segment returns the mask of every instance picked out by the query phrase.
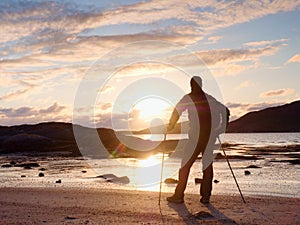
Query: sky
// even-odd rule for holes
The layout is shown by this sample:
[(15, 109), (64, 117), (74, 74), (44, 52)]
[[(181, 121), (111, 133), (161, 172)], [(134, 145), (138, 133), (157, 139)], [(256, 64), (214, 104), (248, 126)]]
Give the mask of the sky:
[(22, 124), (32, 124), (50, 121), (71, 122), (88, 126), (139, 129), (149, 126), (153, 118), (159, 117), (163, 122), (167, 122), (175, 104), (184, 94), (189, 92), (189, 78), (194, 75), (200, 75), (203, 80), (203, 89), (226, 105), (231, 110), (231, 121), (249, 112), (300, 100), (300, 25), (300, 0), (214, 1), (173, 0), (167, 1), (156, 0), (144, 1), (133, 0), (71, 1), (11, 1), (1, 0), (0, 5), (0, 125), (7, 126)]

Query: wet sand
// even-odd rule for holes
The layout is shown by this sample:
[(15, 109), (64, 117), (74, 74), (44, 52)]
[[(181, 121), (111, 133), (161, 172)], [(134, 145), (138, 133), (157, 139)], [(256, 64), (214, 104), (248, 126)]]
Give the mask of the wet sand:
[(165, 199), (171, 193), (162, 193), (161, 208), (158, 204), (158, 192), (114, 190), (91, 188), (74, 188), (53, 187), (49, 188), (0, 188), (0, 224), (245, 224), (249, 225), (254, 224), (300, 224), (300, 198), (268, 197), (245, 197), (247, 204), (243, 203), (240, 196), (222, 195), (212, 196), (211, 204), (207, 206), (199, 203), (199, 196), (190, 194), (186, 195), (184, 204), (168, 204)]

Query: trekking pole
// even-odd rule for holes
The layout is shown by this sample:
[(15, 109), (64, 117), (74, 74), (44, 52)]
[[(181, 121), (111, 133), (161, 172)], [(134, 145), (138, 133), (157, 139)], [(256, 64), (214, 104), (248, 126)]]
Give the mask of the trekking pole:
[(223, 149), (222, 144), (220, 140), (219, 135), (217, 138), (221, 146), (221, 148), (224, 154), (226, 160), (231, 172), (236, 184), (240, 194), (244, 203), (246, 204), (246, 202), (244, 198), (240, 188), (238, 184), (237, 180), (235, 176), (231, 166), (229, 162), (229, 160), (226, 153), (225, 152), (224, 147)]
[[(163, 176), (164, 160), (164, 153), (165, 147), (163, 147), (162, 152), (163, 155), (162, 156), (161, 172), (160, 178), (160, 182), (159, 195), (159, 200), (158, 205), (160, 205), (161, 200), (161, 196), (162, 182)], [(167, 136), (167, 132), (164, 132), (163, 146), (165, 146), (166, 136)]]

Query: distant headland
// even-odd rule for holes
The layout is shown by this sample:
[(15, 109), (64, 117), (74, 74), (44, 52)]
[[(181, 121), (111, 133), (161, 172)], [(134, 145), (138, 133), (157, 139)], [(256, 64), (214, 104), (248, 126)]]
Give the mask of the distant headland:
[[(77, 156), (81, 155), (74, 136), (72, 123), (52, 122), (46, 122), (32, 125), (4, 126), (0, 126), (0, 154), (21, 153), (25, 152), (34, 154), (53, 153), (60, 153), (67, 156)], [(300, 101), (296, 101), (291, 103), (248, 113), (236, 120), (229, 123), (227, 132), (234, 133), (265, 132), (300, 132)], [(122, 157), (143, 157), (161, 149), (163, 144), (165, 148), (171, 151), (178, 142), (177, 140), (169, 140), (157, 146), (154, 142), (149, 140), (145, 140), (135, 137), (130, 137), (131, 141), (150, 146), (156, 146), (153, 150), (154, 151), (144, 152), (136, 151), (125, 146), (122, 147), (126, 150), (117, 154), (123, 154)], [(117, 136), (123, 134), (108, 128), (97, 128), (98, 135), (108, 152), (112, 153), (122, 145)], [(82, 130), (83, 138), (86, 143), (87, 147), (93, 150), (93, 146), (89, 140), (89, 133), (94, 132), (92, 128), (89, 128), (78, 125), (73, 125)], [(172, 133), (186, 132), (188, 128), (187, 121), (176, 126)], [(150, 132), (148, 128), (144, 130), (133, 132), (137, 134), (145, 134)]]

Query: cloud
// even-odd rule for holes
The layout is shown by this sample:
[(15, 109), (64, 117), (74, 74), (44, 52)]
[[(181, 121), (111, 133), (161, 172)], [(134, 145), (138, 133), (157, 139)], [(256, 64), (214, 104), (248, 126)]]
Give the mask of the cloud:
[(254, 86), (254, 84), (248, 80), (242, 82), (234, 89), (238, 90), (252, 86)]
[(0, 124), (5, 125), (31, 123), (38, 123), (42, 121), (62, 121), (66, 122), (71, 120), (71, 117), (67, 106), (61, 105), (59, 103), (55, 102), (53, 104), (45, 108), (41, 108), (30, 106), (23, 106), (18, 108), (6, 107), (0, 107)]
[(285, 89), (272, 90), (265, 92), (261, 93), (260, 96), (261, 97), (270, 97), (285, 96), (290, 95), (296, 92), (294, 91), (296, 90), (289, 88), (283, 88)]
[(263, 48), (235, 49), (221, 49), (202, 51), (195, 52), (190, 55), (185, 54), (183, 55), (177, 55), (171, 58), (171, 61), (173, 61), (177, 64), (183, 63), (184, 64), (188, 63), (191, 64), (199, 64), (199, 62), (195, 56), (204, 61), (208, 66), (215, 65), (220, 63), (229, 62), (240, 62), (252, 60), (256, 61), (259, 57), (264, 56), (272, 55), (276, 53), (279, 49), (279, 47), (277, 46), (269, 46), (267, 47)]
[(31, 90), (28, 88), (24, 89), (23, 89), (7, 93), (1, 96), (0, 97), (0, 101), (12, 99), (12, 98), (14, 99), (18, 97), (20, 97), (25, 94), (29, 92)]
[[(185, 45), (192, 44), (202, 39), (209, 31), (254, 19), (261, 16), (278, 12), (292, 10), (299, 6), (298, 1), (275, 1), (271, 3), (265, 2), (229, 2), (225, 3), (193, 1), (183, 2), (179, 0), (175, 2), (149, 1), (117, 6), (106, 10), (104, 8), (84, 9), (73, 4), (65, 4), (57, 2), (31, 2), (27, 4), (16, 2), (2, 4), (2, 13), (0, 23), (3, 35), (1, 37), (3, 42), (9, 43), (16, 40), (14, 44), (6, 45), (2, 52), (6, 52), (0, 64), (5, 71), (12, 71), (22, 68), (22, 72), (37, 67), (42, 68), (60, 66), (64, 63), (84, 63), (89, 64), (111, 50), (127, 43), (143, 40), (158, 40), (175, 42)], [(132, 34), (120, 33), (113, 35), (96, 35), (92, 36), (84, 35), (88, 31), (111, 25), (119, 25), (121, 24), (149, 24), (149, 30)], [(153, 23), (166, 21), (171, 19), (177, 20), (176, 26), (152, 26)], [(211, 36), (208, 41), (216, 42), (221, 36)], [(205, 58), (206, 63), (214, 63), (215, 54), (212, 58)], [(17, 59), (7, 58), (16, 55)], [(230, 67), (237, 69), (238, 65), (234, 65)], [(224, 56), (226, 49), (220, 54)], [(217, 57), (216, 61), (224, 60)], [(222, 17), (222, 22), (218, 21)], [(239, 70), (243, 69), (239, 65)]]
[(221, 36), (212, 36), (208, 38), (208, 43), (210, 44), (217, 43), (220, 39), (224, 38)]
[(249, 48), (251, 49), (223, 49), (207, 51), (204, 51), (196, 53), (200, 58), (202, 58), (205, 63), (209, 65), (214, 65), (218, 63), (230, 61), (231, 62), (240, 62), (248, 60), (256, 60), (260, 57), (263, 56), (272, 55), (276, 53), (279, 49), (279, 47), (275, 46), (267, 46), (269, 47), (255, 49)]
[(59, 105), (57, 102), (53, 103), (54, 104), (44, 109), (38, 109), (34, 107), (25, 106), (14, 109), (15, 108), (0, 108), (0, 115), (6, 117), (10, 118), (15, 117), (20, 117), (24, 118), (28, 117), (39, 116), (55, 114), (62, 112), (65, 108), (66, 110), (66, 106)]
[(30, 56), (26, 56), (26, 57), (19, 58), (17, 59), (1, 60), (0, 63), (1, 68), (5, 69), (6, 70), (13, 70), (17, 68), (22, 68), (23, 70), (30, 69), (32, 70), (34, 68), (36, 69), (38, 67), (48, 67), (53, 65), (54, 64), (49, 61), (31, 58)]
[[(5, 86), (6, 93), (1, 92), (0, 100), (11, 100), (26, 96), (32, 91), (43, 86), (55, 86), (64, 87), (71, 86), (69, 82), (78, 81), (83, 77), (90, 66), (97, 60), (102, 59), (112, 50), (133, 42), (148, 40), (160, 40), (179, 44), (184, 46), (192, 45), (205, 38), (211, 43), (220, 40), (221, 36), (213, 36), (217, 30), (280, 12), (290, 11), (299, 8), (300, 2), (296, 0), (250, 1), (184, 1), (180, 0), (168, 1), (149, 0), (135, 3), (119, 3), (109, 7), (90, 7), (83, 4), (77, 5), (73, 2), (65, 3), (58, 1), (0, 1), (0, 25), (1, 29), (0, 44), (0, 70), (1, 87)], [(275, 40), (246, 43), (246, 49), (224, 49), (201, 51), (193, 53), (204, 60), (207, 65), (220, 76), (229, 75), (234, 75), (255, 66), (261, 56), (274, 55), (288, 39)], [(19, 108), (19, 110), (11, 108), (11, 113), (16, 115), (29, 113), (26, 121), (35, 121), (34, 115), (42, 119), (46, 118), (46, 112), (58, 110), (61, 106), (57, 103), (40, 110), (34, 107)], [(187, 55), (178, 55), (173, 58), (175, 65), (193, 66), (198, 65), (199, 61), (189, 60), (194, 58)], [(154, 70), (161, 71), (159, 67), (147, 67), (128, 67), (127, 74), (136, 71), (142, 75), (149, 68)], [(170, 50), (157, 45), (149, 49), (142, 49), (145, 54), (155, 54), (157, 49), (164, 53)], [(287, 62), (299, 62), (297, 55), (292, 58)], [(113, 56), (115, 61), (122, 60), (123, 55)], [(57, 118), (65, 118), (64, 114), (58, 113)], [(141, 51), (141, 48), (134, 48), (132, 52)], [(8, 118), (5, 114), (1, 114), (1, 118)], [(112, 90), (108, 87), (104, 92)], [(28, 84), (18, 82), (22, 80)], [(37, 100), (42, 97), (36, 96)], [(29, 116), (32, 112), (34, 116)]]
[(40, 108), (39, 113), (43, 114), (47, 114), (58, 113), (65, 109), (67, 107), (59, 105), (56, 101), (54, 104), (45, 109), (41, 109)]
[(210, 1), (183, 1), (179, 0), (175, 1), (157, 1), (153, 0), (153, 1), (142, 2), (119, 7), (114, 10), (111, 10), (104, 13), (105, 18), (105, 22), (112, 24), (128, 23), (133, 24), (148, 24), (170, 19), (176, 19), (188, 23), (193, 24), (197, 27), (203, 30), (214, 30), (234, 25), (235, 24), (247, 22), (270, 14), (274, 14), (280, 12), (290, 11), (300, 6), (299, 1), (277, 0), (271, 2), (267, 1), (230, 1), (226, 2)]
[[(173, 26), (172, 33), (169, 38), (178, 36), (177, 41), (186, 42), (190, 38), (189, 44), (200, 39), (203, 34), (211, 31), (256, 19), (271, 14), (293, 10), (299, 7), (299, 1), (293, 0), (279, 0), (270, 2), (252, 1), (246, 1), (242, 2), (238, 1), (220, 2), (183, 1), (179, 0), (171, 1), (154, 1), (140, 2), (131, 4), (121, 5), (108, 9), (94, 7), (93, 10), (86, 8), (80, 7), (75, 4), (65, 4), (57, 2), (30, 2), (26, 3), (16, 2), (5, 3), (1, 5), (1, 9), (2, 13), (0, 23), (2, 34), (0, 38), (1, 42), (21, 41), (27, 45), (35, 45), (42, 42), (48, 42), (48, 48), (41, 47), (40, 50), (45, 50), (59, 47), (60, 43), (73, 41), (72, 37), (80, 36), (80, 34), (96, 29), (111, 25), (146, 24), (156, 30), (154, 23), (161, 23), (172, 19), (177, 21), (178, 26)], [(171, 33), (167, 26), (162, 33)], [(153, 37), (158, 36), (161, 32), (157, 33), (153, 32)], [(161, 38), (167, 38), (167, 35), (162, 35)], [(176, 28), (184, 32), (176, 32)]]
[(100, 109), (104, 111), (112, 108), (112, 103), (105, 103), (101, 105)]
[(0, 97), (0, 101), (16, 99), (23, 96), (23, 95), (27, 94), (32, 91), (37, 87), (37, 85), (31, 84), (24, 81), (15, 81), (14, 82), (22, 85), (26, 87), (21, 89), (14, 91), (16, 90), (7, 93), (1, 96)]
[(300, 54), (297, 54), (295, 55), (289, 59), (286, 63), (287, 64), (292, 63), (296, 62), (294, 63), (300, 63)]
[(290, 39), (279, 39), (277, 40), (268, 40), (260, 41), (252, 42), (248, 42), (243, 45), (247, 46), (254, 47), (259, 47), (272, 45), (277, 44), (285, 43)]
[(146, 76), (153, 75), (170, 73), (179, 70), (171, 65), (165, 64), (162, 62), (140, 62), (138, 63), (131, 64), (127, 66), (121, 66), (116, 74), (116, 76), (120, 77), (124, 77), (124, 76), (128, 77), (133, 76)]
[(114, 87), (111, 85), (106, 85), (100, 89), (99, 92), (102, 93), (108, 93), (114, 90)]
[(281, 46), (266, 46), (268, 47), (259, 48), (237, 49), (221, 49), (201, 51), (195, 52), (190, 54), (186, 54), (176, 55), (169, 58), (172, 63), (179, 66), (188, 66), (192, 67), (195, 66), (199, 66), (200, 63), (204, 63), (205, 65), (209, 66), (214, 75), (219, 76), (232, 76), (237, 74), (248, 69), (256, 67), (260, 57), (265, 56), (273, 55), (278, 52)]

